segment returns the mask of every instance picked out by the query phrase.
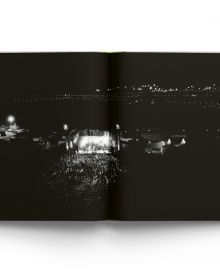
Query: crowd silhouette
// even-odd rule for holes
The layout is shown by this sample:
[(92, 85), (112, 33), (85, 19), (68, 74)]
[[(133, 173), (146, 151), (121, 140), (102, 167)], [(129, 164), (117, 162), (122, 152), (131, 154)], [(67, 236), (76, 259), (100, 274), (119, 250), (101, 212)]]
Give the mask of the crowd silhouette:
[(100, 191), (100, 189), (107, 190), (110, 185), (115, 183), (119, 174), (119, 173), (123, 172), (119, 165), (119, 160), (110, 154), (77, 154), (70, 150), (61, 156), (58, 161), (55, 162), (44, 175), (44, 182), (49, 185), (51, 190), (55, 193), (62, 198), (71, 198), (71, 196), (79, 196), (83, 194), (86, 200), (90, 196)]

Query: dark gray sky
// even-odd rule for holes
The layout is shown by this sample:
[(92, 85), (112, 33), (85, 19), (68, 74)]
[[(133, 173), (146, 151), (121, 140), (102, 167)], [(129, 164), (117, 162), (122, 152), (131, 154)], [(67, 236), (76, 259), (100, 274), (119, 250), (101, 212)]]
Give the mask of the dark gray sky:
[(21, 96), (35, 94), (41, 95), (58, 93), (59, 92), (64, 93), (67, 91), (76, 90), (93, 90), (98, 87), (107, 87), (108, 77), (108, 57), (106, 54), (90, 53), (46, 53), (36, 54), (31, 53), (27, 54), (0, 54), (0, 96)]
[(220, 84), (220, 54), (214, 54), (172, 53), (123, 53), (119, 54), (112, 54), (110, 64), (113, 71), (111, 71), (111, 81), (113, 85), (122, 84), (120, 85), (129, 84), (139, 84), (144, 82), (155, 83), (164, 86), (181, 87), (189, 84), (193, 84), (199, 87), (200, 86), (212, 83)]

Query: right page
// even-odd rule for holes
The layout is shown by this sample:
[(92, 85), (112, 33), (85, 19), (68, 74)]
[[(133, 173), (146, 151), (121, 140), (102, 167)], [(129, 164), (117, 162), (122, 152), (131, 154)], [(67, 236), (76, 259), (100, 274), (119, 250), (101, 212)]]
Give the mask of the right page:
[(220, 193), (219, 171), (220, 163), (220, 54), (208, 53), (117, 53), (110, 55), (111, 111), (111, 124), (118, 129), (120, 149), (118, 160), (121, 171), (118, 180), (110, 189), (110, 215), (111, 219), (132, 220), (211, 220), (220, 219), (220, 205), (219, 201)]

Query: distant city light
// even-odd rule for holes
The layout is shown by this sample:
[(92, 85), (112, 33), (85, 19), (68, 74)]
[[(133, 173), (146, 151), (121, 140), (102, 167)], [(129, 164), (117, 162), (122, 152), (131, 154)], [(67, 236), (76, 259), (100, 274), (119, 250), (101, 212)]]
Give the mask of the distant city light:
[(11, 115), (9, 115), (7, 119), (7, 121), (11, 124), (15, 121), (15, 117)]

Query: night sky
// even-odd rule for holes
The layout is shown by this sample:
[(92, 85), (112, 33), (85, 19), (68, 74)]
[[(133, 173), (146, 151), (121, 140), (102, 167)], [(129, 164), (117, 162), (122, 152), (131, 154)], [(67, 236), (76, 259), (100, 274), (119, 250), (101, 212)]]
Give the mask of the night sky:
[(108, 58), (107, 54), (91, 53), (41, 53), (18, 54), (0, 54), (0, 96), (23, 96), (36, 94), (37, 95), (52, 95), (58, 93), (66, 93), (66, 91), (72, 91), (89, 90), (93, 93), (95, 88), (100, 87), (100, 88), (108, 86)]
[(20, 96), (37, 95), (42, 96), (46, 95), (63, 94), (67, 92), (76, 92), (86, 91), (89, 93), (95, 93), (95, 88), (108, 88), (108, 77), (110, 77), (110, 84), (114, 86), (121, 85), (137, 85), (145, 83), (154, 83), (164, 87), (183, 87), (192, 84), (198, 87), (215, 83), (220, 86), (220, 54), (166, 53), (118, 53), (114, 54), (94, 53), (41, 53), (15, 54), (0, 54), (0, 96)]
[(168, 87), (183, 87), (192, 84), (199, 87), (205, 85), (215, 83), (220, 86), (220, 54), (213, 54), (173, 53), (120, 53), (120, 54), (111, 54), (111, 74), (111, 83), (114, 85), (136, 85), (144, 83), (155, 83), (161, 86)]

